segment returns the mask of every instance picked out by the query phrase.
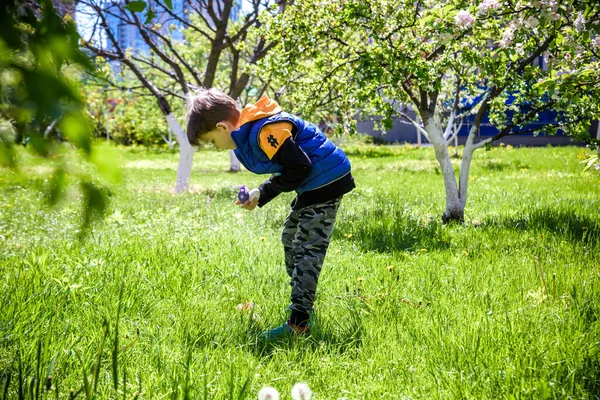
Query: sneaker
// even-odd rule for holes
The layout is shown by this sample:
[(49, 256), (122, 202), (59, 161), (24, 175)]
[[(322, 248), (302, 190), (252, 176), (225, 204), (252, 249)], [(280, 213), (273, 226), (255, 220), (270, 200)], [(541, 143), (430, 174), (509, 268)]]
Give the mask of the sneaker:
[(309, 327), (301, 327), (289, 324), (287, 320), (285, 323), (280, 326), (274, 328), (264, 332), (261, 335), (262, 338), (266, 340), (273, 340), (294, 334), (301, 335), (305, 335), (309, 333)]

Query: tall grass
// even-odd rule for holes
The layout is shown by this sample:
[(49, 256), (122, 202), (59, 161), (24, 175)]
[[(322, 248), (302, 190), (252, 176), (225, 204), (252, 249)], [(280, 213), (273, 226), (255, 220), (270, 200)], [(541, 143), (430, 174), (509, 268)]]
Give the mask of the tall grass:
[[(267, 384), (286, 394), (296, 382), (306, 381), (317, 398), (597, 398), (600, 388), (600, 248), (600, 175), (581, 175), (577, 148), (499, 149), (475, 154), (465, 225), (442, 226), (439, 218), (444, 206), (442, 179), (431, 150), (404, 146), (384, 147), (347, 144), (358, 189), (344, 198), (319, 285), (316, 323), (310, 337), (263, 343), (259, 332), (285, 320), (289, 289), (279, 238), (292, 196), (286, 193), (264, 208), (247, 213), (233, 205), (234, 185), (256, 186), (264, 179), (245, 172), (229, 174), (226, 153), (204, 150), (197, 154), (190, 194), (172, 195), (177, 154), (122, 150), (124, 184), (113, 189), (111, 210), (82, 243), (77, 240), (80, 214), (75, 190), (58, 209), (45, 208), (42, 193), (49, 171), (45, 163), (22, 152), (22, 174), (0, 170), (0, 397), (9, 399), (98, 398), (240, 399), (253, 397)], [(247, 312), (236, 307), (251, 302), (255, 306)]]

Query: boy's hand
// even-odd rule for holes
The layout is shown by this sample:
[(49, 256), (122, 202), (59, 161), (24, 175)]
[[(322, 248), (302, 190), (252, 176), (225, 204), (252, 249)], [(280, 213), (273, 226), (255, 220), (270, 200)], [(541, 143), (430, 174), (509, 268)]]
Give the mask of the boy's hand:
[(244, 203), (242, 203), (238, 200), (236, 200), (235, 204), (239, 205), (243, 208), (250, 211), (254, 209), (258, 204), (258, 199), (256, 198), (250, 198), (252, 199), (248, 200)]
[(243, 203), (238, 199), (235, 203), (236, 204), (249, 211), (254, 209), (258, 204), (259, 199), (260, 195), (260, 191), (258, 189), (254, 189), (250, 191), (249, 196), (249, 200), (248, 200)]

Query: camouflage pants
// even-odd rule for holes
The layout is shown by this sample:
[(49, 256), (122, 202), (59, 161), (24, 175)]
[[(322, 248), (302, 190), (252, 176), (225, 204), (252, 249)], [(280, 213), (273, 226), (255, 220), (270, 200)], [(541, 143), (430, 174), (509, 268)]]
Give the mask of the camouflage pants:
[(307, 207), (297, 210), (292, 210), (286, 219), (282, 233), (282, 239), (285, 255), (286, 270), (291, 279), (292, 292), (290, 309), (302, 312), (308, 313), (312, 310), (319, 276), (330, 240), (337, 212), (341, 201), (341, 197), (328, 202)]

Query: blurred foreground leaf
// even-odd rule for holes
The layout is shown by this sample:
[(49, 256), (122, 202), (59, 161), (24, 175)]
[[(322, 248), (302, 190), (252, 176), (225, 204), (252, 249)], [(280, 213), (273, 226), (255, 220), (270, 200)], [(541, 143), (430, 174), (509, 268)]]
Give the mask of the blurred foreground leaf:
[(117, 151), (113, 148), (106, 146), (96, 146), (92, 149), (90, 161), (96, 166), (99, 173), (112, 184), (118, 184), (121, 180), (121, 169), (120, 162)]
[(47, 189), (47, 201), (49, 205), (53, 206), (57, 204), (62, 197), (67, 183), (66, 178), (66, 174), (63, 168), (60, 167), (55, 170), (49, 181), (49, 185)]
[(81, 181), (81, 188), (83, 196), (83, 204), (81, 224), (78, 236), (81, 241), (89, 232), (92, 222), (101, 218), (108, 206), (110, 192), (105, 188), (100, 187), (93, 183), (88, 181)]
[[(64, 158), (48, 181), (44, 194), (49, 205), (55, 205), (61, 200), (68, 184), (79, 182), (83, 193), (81, 237), (88, 231), (91, 223), (96, 216), (101, 216), (108, 204), (108, 190), (92, 183), (86, 168), (78, 168), (79, 164), (92, 161), (99, 171), (109, 182), (118, 183), (120, 174), (114, 158), (103, 159), (105, 151), (94, 154), (92, 160), (91, 123), (84, 110), (83, 97), (75, 83), (80, 79), (80, 75), (94, 70), (90, 59), (79, 47), (80, 38), (73, 20), (61, 17), (56, 11), (51, 0), (32, 0), (25, 2), (18, 0), (4, 0), (0, 7), (0, 167), (18, 168), (18, 160), (15, 155), (15, 144), (22, 144), (32, 150), (35, 155), (47, 158)], [(72, 155), (59, 145), (66, 139), (83, 152)], [(140, 0), (129, 3), (131, 8), (145, 9), (146, 4)], [(75, 168), (69, 167), (71, 162)]]

